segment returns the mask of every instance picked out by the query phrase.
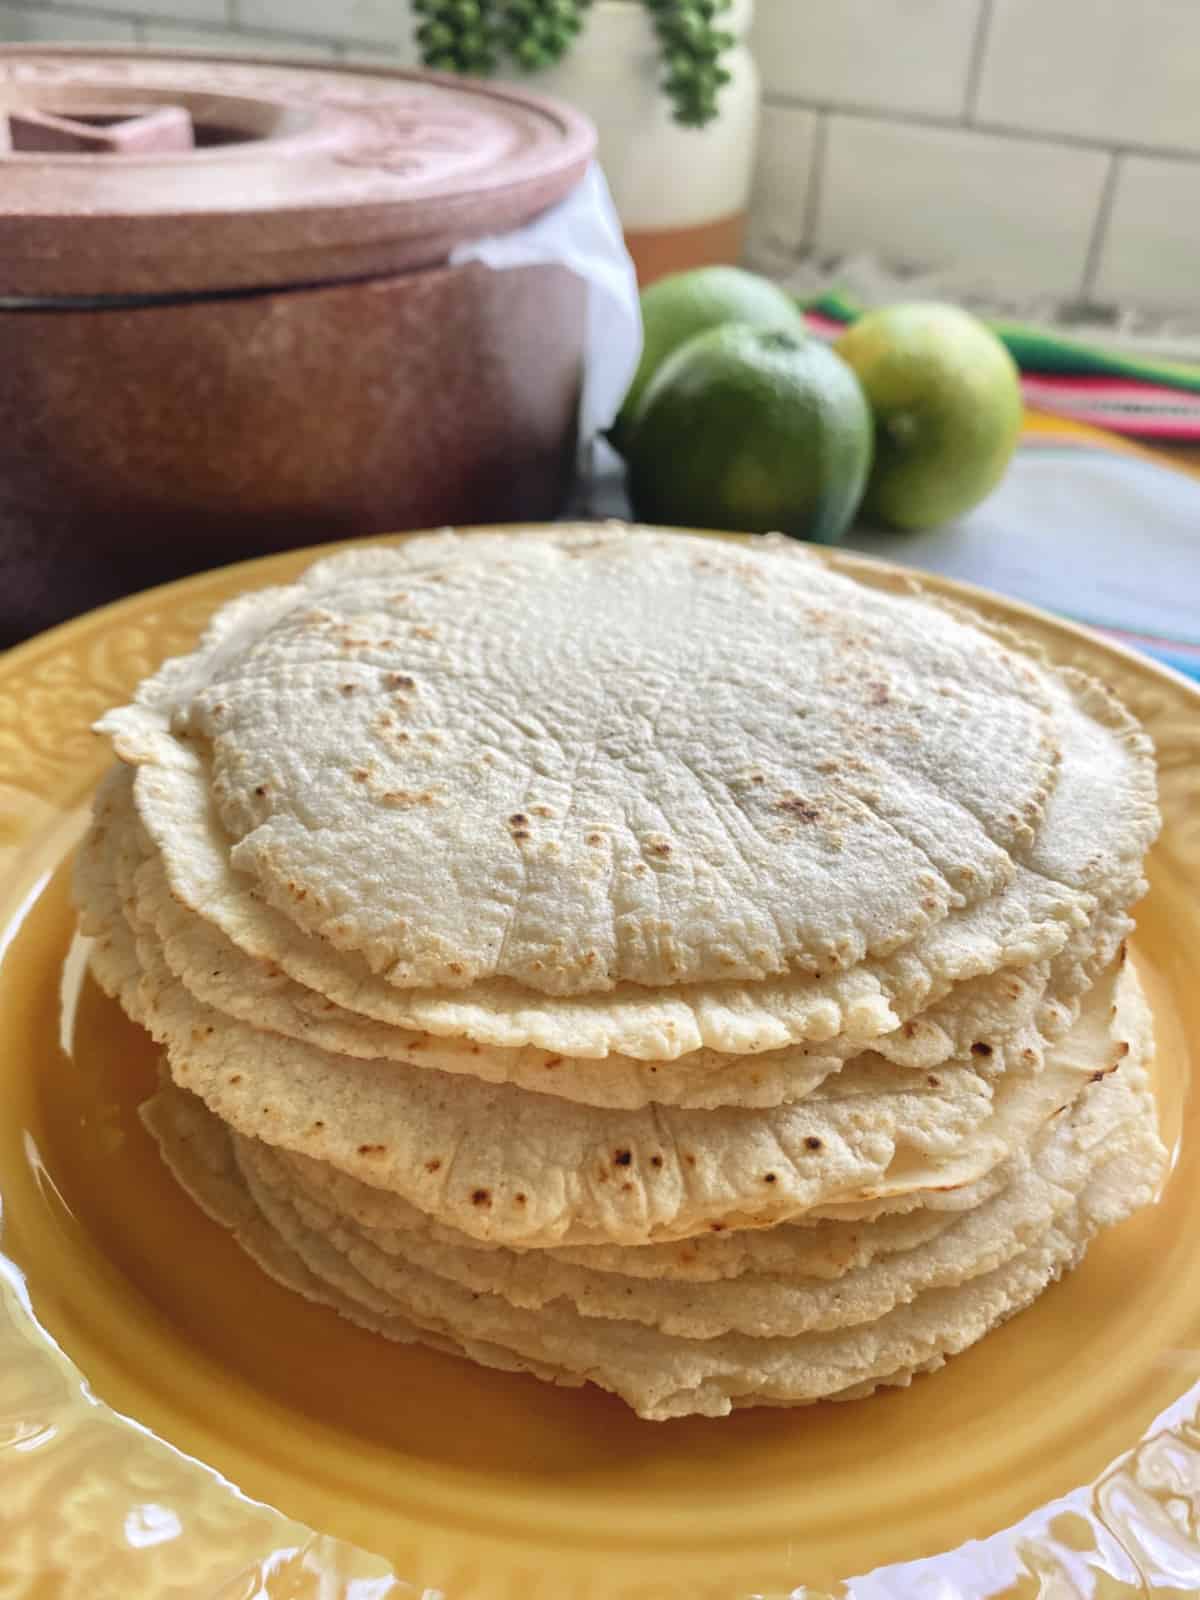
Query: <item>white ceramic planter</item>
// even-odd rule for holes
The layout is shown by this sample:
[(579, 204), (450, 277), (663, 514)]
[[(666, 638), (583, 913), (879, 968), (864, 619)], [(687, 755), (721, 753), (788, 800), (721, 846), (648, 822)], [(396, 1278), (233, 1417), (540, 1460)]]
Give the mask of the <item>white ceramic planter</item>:
[(736, 35), (739, 44), (722, 58), (732, 80), (720, 91), (719, 118), (704, 129), (685, 128), (672, 119), (672, 104), (659, 85), (664, 74), (651, 22), (639, 0), (597, 0), (587, 15), (585, 29), (565, 59), (550, 70), (513, 80), (576, 105), (596, 123), (599, 133), (599, 153), (642, 282), (683, 268), (739, 259), (755, 158), (760, 92), (757, 69), (745, 41), (753, 16), (754, 0), (736, 0), (719, 25)]

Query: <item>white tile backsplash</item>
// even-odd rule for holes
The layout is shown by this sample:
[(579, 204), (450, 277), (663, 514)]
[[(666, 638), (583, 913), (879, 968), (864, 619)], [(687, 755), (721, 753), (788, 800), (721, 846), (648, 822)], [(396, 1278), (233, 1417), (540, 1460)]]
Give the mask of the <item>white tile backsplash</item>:
[(753, 38), (767, 92), (811, 101), (955, 117), (964, 109), (973, 42), (983, 0), (811, 0), (759, 0)]
[[(766, 94), (749, 238), (775, 263), (814, 247), (824, 254), (870, 250), (889, 264), (954, 264), (964, 284), (990, 283), (1003, 294), (1093, 295), (1131, 305), (1200, 305), (1200, 0), (758, 0), (754, 43)], [(0, 0), (0, 40), (132, 43), (342, 58), (380, 67), (418, 65), (410, 0)]]
[(1082, 278), (1110, 159), (1105, 153), (957, 129), (943, 129), (835, 114), (830, 117), (814, 243), (825, 254), (872, 251), (901, 264), (926, 267), (953, 265), (966, 280), (998, 284), (1017, 292), (1070, 293)]
[(272, 29), (396, 47), (405, 45), (411, 35), (411, 19), (408, 5), (402, 0), (233, 0), (236, 20), (252, 28)]
[(43, 7), (31, 9), (2, 5), (0, 9), (0, 40), (57, 43), (123, 42), (132, 44), (136, 39), (136, 26), (133, 21), (110, 17), (52, 12)]
[(1129, 144), (1200, 151), (1200, 4), (1195, 0), (995, 0), (983, 63), (976, 112), (981, 121), (1072, 136), (1111, 145)]
[(817, 143), (818, 114), (794, 107), (766, 106), (761, 119), (752, 212), (761, 231), (761, 242), (771, 249), (798, 252), (804, 244)]
[[(87, 9), (92, 7), (113, 12), (127, 11), (141, 17), (172, 18), (205, 21), (223, 24), (229, 21), (229, 0), (127, 0), (127, 4), (119, 0), (70, 0), (71, 8)], [(38, 5), (38, 11), (50, 10), (44, 5)]]
[(346, 59), (349, 63), (379, 68), (419, 68), (421, 64), (415, 38), (410, 34), (398, 44), (391, 46), (362, 44), (352, 41), (344, 47)]
[(1097, 300), (1161, 307), (1194, 308), (1200, 301), (1200, 163), (1131, 156), (1120, 158), (1115, 189), (1094, 287)]
[(206, 48), (220, 52), (239, 51), (256, 54), (275, 54), (314, 59), (329, 59), (340, 55), (340, 47), (332, 41), (315, 41), (282, 34), (263, 34), (231, 29), (204, 29), (151, 21), (141, 24), (140, 37), (145, 44), (173, 47)]

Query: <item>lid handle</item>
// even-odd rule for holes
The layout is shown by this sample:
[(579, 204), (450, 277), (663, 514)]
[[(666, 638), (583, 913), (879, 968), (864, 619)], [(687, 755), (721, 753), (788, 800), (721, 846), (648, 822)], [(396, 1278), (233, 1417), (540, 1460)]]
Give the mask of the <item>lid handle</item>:
[(87, 153), (101, 155), (136, 155), (175, 152), (193, 149), (195, 142), (192, 119), (185, 107), (172, 105), (90, 108), (73, 108), (69, 114), (27, 107), (7, 112), (8, 148), (17, 153)]

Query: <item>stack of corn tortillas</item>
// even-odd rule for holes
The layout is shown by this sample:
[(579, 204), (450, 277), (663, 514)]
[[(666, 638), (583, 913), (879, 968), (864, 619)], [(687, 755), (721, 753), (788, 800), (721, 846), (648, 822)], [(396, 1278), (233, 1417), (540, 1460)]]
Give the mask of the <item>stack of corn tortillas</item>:
[(915, 589), (850, 581), (786, 541), (722, 542), (651, 531), (590, 527), (421, 539), (322, 560), (294, 586), (251, 594), (221, 611), (195, 654), (169, 663), (101, 724), (121, 759), (101, 789), (77, 877), (95, 976), (163, 1046), (163, 1085), (143, 1114), (181, 1183), (277, 1278), (370, 1329), (567, 1385), (593, 1381), (652, 1419), (859, 1396), (933, 1368), (1027, 1304), (1080, 1257), (1092, 1235), (1152, 1199), (1165, 1165), (1147, 1080), (1151, 1022), (1124, 944), (1157, 820), (1150, 744), (1104, 689)]

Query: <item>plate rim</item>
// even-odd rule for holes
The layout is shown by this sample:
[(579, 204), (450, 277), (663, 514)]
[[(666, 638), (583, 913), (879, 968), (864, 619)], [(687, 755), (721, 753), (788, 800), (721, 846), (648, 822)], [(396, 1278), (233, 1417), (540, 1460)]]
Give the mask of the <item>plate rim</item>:
[[(343, 539), (269, 554), (142, 589), (49, 628), (10, 648), (0, 658), (0, 690), (45, 659), (68, 654), (88, 639), (104, 635), (150, 613), (201, 601), (210, 612), (233, 595), (276, 581), (287, 581), (307, 564), (346, 549), (394, 545), (441, 529), (426, 529), (359, 539)], [(803, 549), (848, 575), (879, 579), (895, 589), (963, 600), (991, 620), (1025, 629), (1027, 645), (1045, 648), (1041, 635), (1048, 632), (1060, 642), (1059, 649), (1112, 660), (1143, 685), (1157, 684), (1181, 698), (1188, 715), (1188, 742), (1200, 759), (1200, 684), (1127, 645), (1032, 604), (962, 580), (911, 569), (879, 557), (836, 548), (803, 545)], [(19, 777), (13, 786), (52, 801), (51, 818), (34, 821), (28, 838), (18, 839), (15, 858), (0, 844), (0, 884), (20, 861), (25, 849), (61, 820), (66, 806), (62, 796), (44, 795), (45, 786), (22, 784)], [(464, 534), (520, 530), (567, 525), (512, 523), (474, 525), (455, 530)], [(24, 1310), (59, 1360), (65, 1361), (78, 1382), (86, 1381), (41, 1329), (26, 1300)], [(658, 529), (740, 541), (757, 536), (702, 529)], [(136, 1420), (106, 1405), (103, 1411), (123, 1426), (141, 1427)], [(91, 790), (94, 779), (89, 768), (73, 786), (76, 793)], [(4, 747), (0, 743), (0, 794), (7, 781)], [(211, 1475), (217, 1470), (197, 1458), (189, 1458), (195, 1467)], [(72, 734), (88, 731), (73, 724), (74, 711), (63, 716)], [(11, 1264), (0, 1253), (0, 1277), (6, 1276)], [(1131, 1442), (1130, 1453), (1138, 1451), (1151, 1436)], [(188, 617), (180, 626), (194, 634), (197, 625)], [(1118, 684), (1114, 692), (1127, 700), (1125, 684)], [(288, 568), (288, 578), (278, 579), (280, 567)], [(265, 1508), (283, 1524), (284, 1514)], [(159, 659), (160, 640), (155, 639), (154, 658)]]

